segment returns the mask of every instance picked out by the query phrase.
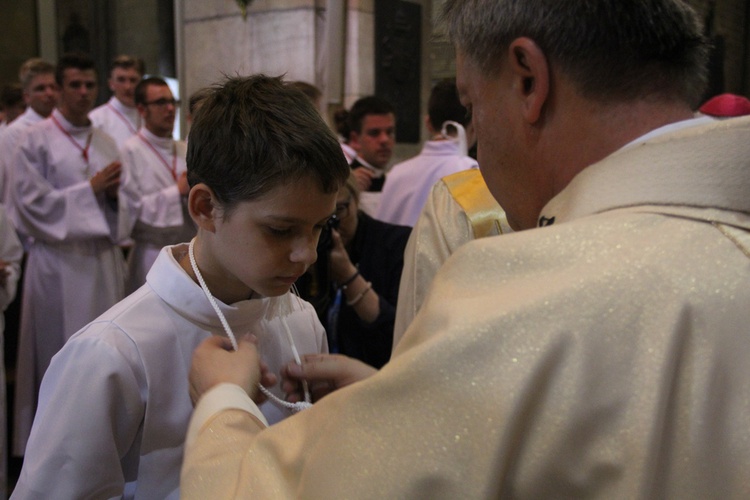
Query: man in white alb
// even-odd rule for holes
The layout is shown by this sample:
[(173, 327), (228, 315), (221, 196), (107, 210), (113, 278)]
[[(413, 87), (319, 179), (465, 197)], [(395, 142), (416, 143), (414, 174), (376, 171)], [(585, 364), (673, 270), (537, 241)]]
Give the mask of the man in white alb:
[(92, 110), (89, 116), (94, 125), (109, 134), (115, 141), (118, 148), (122, 148), (126, 140), (138, 132), (141, 125), (140, 116), (135, 104), (134, 97), (136, 87), (143, 77), (145, 66), (141, 59), (127, 55), (120, 55), (113, 60), (110, 69), (108, 84), (113, 96), (104, 104)]
[(349, 113), (350, 129), (349, 144), (357, 153), (350, 164), (360, 190), (360, 209), (373, 217), (376, 216), (386, 178), (386, 168), (392, 156), (395, 140), (395, 110), (389, 102), (376, 96), (368, 96), (361, 98), (352, 105)]
[(468, 143), (473, 142), (473, 133), (468, 141), (466, 128), (470, 121), (466, 108), (461, 105), (455, 82), (451, 80), (444, 80), (433, 86), (428, 104), (428, 114), (425, 121), (431, 139), (425, 142), (421, 151), (418, 155), (394, 166), (388, 174), (388, 182), (384, 185), (378, 212), (376, 218), (387, 223), (414, 227), (427, 200), (432, 186), (442, 178), (460, 171), (478, 167), (477, 161), (467, 155)]
[(121, 153), (123, 167), (120, 190), (120, 210), (119, 225), (121, 238), (133, 237), (134, 245), (128, 256), (128, 277), (126, 283), (126, 293), (132, 292), (145, 282), (146, 276), (162, 247), (190, 240), (195, 234), (195, 227), (186, 210), (186, 198), (189, 190), (186, 171), (186, 143), (171, 139), (177, 104), (166, 82), (162, 78), (152, 77), (141, 81), (136, 88), (135, 101), (144, 125), (138, 133), (126, 141)]
[[(59, 94), (58, 86), (55, 80), (55, 66), (48, 62), (38, 58), (32, 58), (23, 63), (19, 71), (19, 80), (22, 85), (24, 98), (27, 107), (23, 114), (9, 124), (0, 137), (0, 202), (10, 203), (6, 193), (9, 174), (8, 170), (13, 167), (10, 160), (23, 132), (30, 126), (48, 117), (56, 105)], [(6, 206), (7, 210), (12, 211), (12, 207)]]
[(72, 334), (122, 298), (124, 285), (124, 265), (121, 252), (115, 244), (117, 228), (117, 192), (120, 170), (116, 145), (108, 135), (91, 125), (88, 115), (96, 96), (97, 82), (93, 61), (87, 56), (68, 53), (59, 59), (56, 76), (61, 92), (59, 109), (54, 110), (50, 118), (32, 126), (23, 137), (12, 159), (15, 166), (9, 179), (14, 222), (18, 230), (34, 238), (29, 250), (23, 287), (15, 413), (15, 453), (23, 454), (35, 409), (39, 385), (52, 357)]

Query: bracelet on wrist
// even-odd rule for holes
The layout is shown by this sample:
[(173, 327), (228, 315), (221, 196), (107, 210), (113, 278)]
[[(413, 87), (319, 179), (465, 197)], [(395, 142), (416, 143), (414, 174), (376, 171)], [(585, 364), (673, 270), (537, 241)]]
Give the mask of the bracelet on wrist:
[(354, 274), (343, 282), (339, 287), (340, 288), (344, 290), (348, 289), (347, 288), (360, 274), (359, 270), (357, 269)]
[(366, 287), (354, 298), (353, 299), (346, 302), (347, 306), (353, 306), (360, 302), (364, 297), (372, 288), (372, 283), (370, 282), (366, 282)]

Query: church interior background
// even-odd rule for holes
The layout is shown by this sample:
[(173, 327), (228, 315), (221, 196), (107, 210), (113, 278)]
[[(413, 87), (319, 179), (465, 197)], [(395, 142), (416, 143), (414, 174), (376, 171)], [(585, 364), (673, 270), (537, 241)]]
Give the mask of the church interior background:
[[(398, 111), (395, 163), (416, 154), (427, 133), (423, 124), (430, 87), (441, 79), (455, 76), (454, 54), (437, 20), (443, 0), (0, 0), (0, 85), (16, 81), (19, 65), (29, 57), (41, 57), (54, 62), (64, 51), (86, 51), (95, 59), (101, 82), (98, 104), (110, 98), (105, 79), (110, 59), (121, 53), (143, 57), (148, 74), (166, 77), (174, 84), (173, 92), (182, 100), (178, 135), (185, 137), (187, 97), (202, 87), (221, 80), (224, 75), (263, 73), (311, 82), (323, 90), (322, 114), (330, 120), (335, 110), (349, 106), (362, 95), (376, 94), (392, 101)], [(728, 92), (750, 96), (750, 0), (689, 0), (706, 22), (706, 33), (714, 41), (710, 84), (705, 97)], [(15, 346), (13, 337), (6, 339), (6, 363), (12, 392)], [(14, 460), (11, 470), (21, 465)]]
[[(185, 136), (185, 98), (203, 86), (219, 81), (223, 75), (262, 73), (315, 83), (324, 93), (322, 113), (329, 118), (338, 107), (347, 107), (361, 96), (376, 93), (394, 102), (398, 111), (396, 161), (416, 154), (426, 132), (422, 123), (430, 87), (439, 79), (455, 76), (453, 52), (436, 20), (444, 0), (0, 0), (3, 24), (0, 40), (0, 84), (15, 81), (19, 65), (29, 57), (39, 56), (52, 61), (67, 50), (87, 51), (95, 60), (103, 83), (109, 62), (116, 54), (131, 54), (144, 58), (148, 73), (171, 78), (182, 101), (179, 135)], [(750, 96), (750, 3), (746, 0), (688, 0), (703, 17), (715, 47), (711, 65), (711, 84), (706, 97), (725, 91)], [(106, 84), (100, 87), (99, 103), (110, 96)]]

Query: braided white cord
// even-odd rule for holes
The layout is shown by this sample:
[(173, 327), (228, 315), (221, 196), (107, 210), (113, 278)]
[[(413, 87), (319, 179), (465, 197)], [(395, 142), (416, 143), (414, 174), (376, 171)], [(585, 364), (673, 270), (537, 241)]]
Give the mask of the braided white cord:
[(238, 351), (238, 346), (236, 338), (232, 330), (225, 317), (208, 288), (197, 265), (194, 254), (194, 246), (195, 238), (191, 240), (189, 247), (189, 257), (193, 271), (203, 291), (209, 302), (215, 311), (232, 345), (234, 351)]
[[(285, 318), (282, 315), (281, 319), (288, 337), (288, 339), (292, 348), (294, 358), (297, 364), (301, 367), (302, 363), (301, 358), (298, 352), (288, 325)], [(302, 384), (305, 402), (310, 406), (312, 403), (308, 382), (306, 380), (302, 380)], [(295, 298), (298, 306), (302, 309), (302, 304), (296, 284), (292, 284), (292, 294)]]
[[(238, 350), (238, 345), (234, 334), (224, 315), (207, 286), (197, 265), (194, 254), (195, 237), (189, 244), (189, 257), (192, 268), (201, 287), (209, 302), (215, 311), (233, 347), (234, 352)], [(305, 385), (305, 395), (306, 401), (295, 403), (288, 402), (277, 397), (261, 384), (258, 384), (259, 388), (264, 395), (279, 405), (287, 408), (296, 413), (308, 408), (313, 405), (309, 401), (309, 394)], [(282, 322), (286, 330), (296, 362), (301, 365), (301, 361), (286, 321), (282, 316)]]

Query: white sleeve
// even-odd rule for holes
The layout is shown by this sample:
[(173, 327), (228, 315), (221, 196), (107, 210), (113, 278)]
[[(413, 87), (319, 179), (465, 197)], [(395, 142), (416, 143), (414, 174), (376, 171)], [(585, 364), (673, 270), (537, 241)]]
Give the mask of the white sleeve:
[(133, 368), (139, 359), (126, 340), (116, 346), (99, 338), (77, 336), (72, 338), (53, 359), (43, 379), (38, 408), (25, 455), (23, 467), (14, 496), (20, 498), (109, 498), (122, 496), (125, 483), (121, 460), (128, 452), (137, 438), (145, 410), (138, 375)]
[(58, 242), (111, 236), (110, 226), (103, 208), (104, 202), (100, 202), (94, 193), (89, 181), (85, 180), (63, 188), (57, 188), (50, 183), (44, 174), (47, 169), (44, 147), (35, 143), (35, 134), (25, 134), (23, 142), (13, 156), (14, 169), (10, 169), (11, 199), (14, 204), (13, 217), (17, 228), (27, 234), (39, 240)]
[(20, 265), (23, 254), (23, 249), (13, 226), (8, 219), (2, 205), (0, 205), (0, 261), (6, 262), (6, 268), (7, 275), (4, 287), (0, 287), (0, 313), (5, 310), (15, 297), (17, 284), (20, 274)]

